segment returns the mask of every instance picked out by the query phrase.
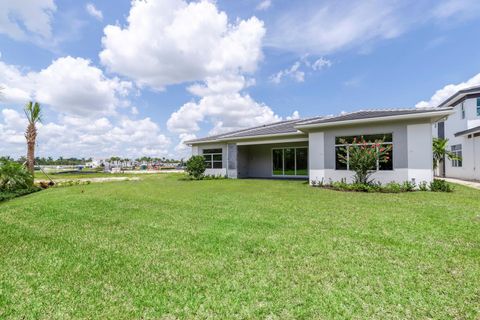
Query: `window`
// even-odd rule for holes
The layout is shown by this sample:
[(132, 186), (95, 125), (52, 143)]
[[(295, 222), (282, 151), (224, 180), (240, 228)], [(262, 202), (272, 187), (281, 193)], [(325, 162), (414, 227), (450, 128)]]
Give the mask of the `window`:
[[(461, 118), (464, 119), (465, 119), (465, 109), (463, 101), (461, 104)], [(478, 106), (478, 101), (477, 104)]]
[(222, 168), (222, 149), (220, 148), (218, 149), (205, 149), (203, 150), (203, 154), (205, 161), (207, 170), (208, 169), (213, 169)]
[[(451, 148), (451, 152), (461, 159), (462, 157), (462, 145), (460, 144), (456, 145), (452, 145)], [(462, 167), (462, 160), (452, 160), (452, 167)]]
[[(352, 146), (356, 144), (355, 141), (362, 138), (366, 141), (368, 145), (373, 145), (375, 141), (380, 140), (384, 141), (381, 145), (392, 145), (392, 150), (390, 151), (389, 158), (388, 162), (384, 163), (380, 163), (377, 159), (377, 166), (376, 170), (393, 170), (393, 136), (391, 133), (389, 134), (363, 135), (359, 136), (343, 136), (335, 138), (335, 170), (350, 170), (348, 161), (349, 155), (349, 146)], [(346, 164), (339, 160), (342, 158), (346, 158), (347, 162)]]
[(476, 100), (477, 116), (480, 116), (480, 98), (477, 98)]
[(308, 176), (308, 148), (304, 147), (289, 147), (287, 148), (278, 148), (272, 149), (272, 172), (274, 176)]

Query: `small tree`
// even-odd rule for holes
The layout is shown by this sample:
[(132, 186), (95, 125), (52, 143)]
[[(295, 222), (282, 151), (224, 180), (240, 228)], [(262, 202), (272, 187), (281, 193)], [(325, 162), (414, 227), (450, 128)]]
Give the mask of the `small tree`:
[(0, 161), (0, 192), (9, 192), (31, 188), (33, 185), (33, 177), (31, 173), (21, 164), (11, 161), (4, 159)]
[[(341, 152), (339, 155), (339, 161), (349, 167), (349, 169), (355, 172), (354, 183), (363, 184), (368, 184), (372, 182), (369, 179), (371, 175), (377, 170), (377, 164), (385, 163), (389, 162), (392, 146), (383, 144), (384, 140), (377, 140), (374, 142), (366, 142), (362, 135), (361, 139), (354, 138), (353, 143), (341, 148)], [(348, 142), (344, 140), (339, 140), (343, 144), (348, 144)]]
[(25, 137), (27, 141), (27, 167), (30, 172), (33, 176), (34, 173), (35, 155), (35, 146), (37, 135), (37, 131), (36, 124), (41, 121), (41, 108), (39, 103), (33, 103), (30, 101), (25, 105), (24, 111), (28, 121), (28, 125), (25, 133)]
[(458, 160), (458, 161), (462, 160), (461, 157), (457, 156), (454, 152), (448, 151), (447, 147), (448, 143), (448, 139), (434, 138), (432, 147), (433, 149), (433, 168), (436, 169), (438, 168), (441, 161), (446, 157), (450, 160)]
[(193, 178), (198, 180), (203, 178), (205, 170), (206, 170), (206, 165), (205, 160), (203, 156), (198, 155), (196, 156), (192, 156), (186, 163), (186, 172)]

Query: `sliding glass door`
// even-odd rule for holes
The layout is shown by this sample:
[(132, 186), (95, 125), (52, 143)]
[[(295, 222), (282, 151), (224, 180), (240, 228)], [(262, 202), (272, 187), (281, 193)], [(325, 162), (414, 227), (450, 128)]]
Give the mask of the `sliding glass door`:
[(272, 149), (272, 171), (273, 176), (308, 176), (308, 147), (288, 147), (286, 148), (276, 148)]

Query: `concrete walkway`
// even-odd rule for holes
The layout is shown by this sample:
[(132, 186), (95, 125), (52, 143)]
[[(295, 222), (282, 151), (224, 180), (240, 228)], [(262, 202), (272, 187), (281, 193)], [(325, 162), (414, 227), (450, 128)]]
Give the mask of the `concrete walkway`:
[(454, 183), (466, 186), (477, 189), (480, 189), (480, 182), (471, 181), (465, 180), (456, 179), (452, 178), (439, 178), (448, 182)]

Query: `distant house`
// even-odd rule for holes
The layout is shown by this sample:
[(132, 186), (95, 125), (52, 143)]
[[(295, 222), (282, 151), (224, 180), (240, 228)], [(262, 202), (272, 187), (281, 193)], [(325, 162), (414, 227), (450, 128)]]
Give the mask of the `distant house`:
[(337, 181), (344, 179), (351, 181), (354, 173), (349, 170), (349, 166), (338, 161), (342, 138), (352, 143), (354, 137), (363, 136), (367, 140), (385, 139), (385, 144), (391, 144), (393, 155), (388, 163), (378, 165), (373, 178), (383, 183), (394, 181), (401, 182), (405, 181), (428, 182), (433, 179), (432, 158), (432, 124), (452, 113), (451, 108), (369, 110), (343, 114), (338, 116), (320, 117), (297, 120), (288, 120), (189, 141), (185, 142), (192, 147), (192, 155), (204, 155), (207, 165), (207, 175), (223, 175), (233, 178), (299, 178), (314, 181)]
[(438, 108), (452, 107), (454, 112), (447, 120), (440, 122), (435, 125), (433, 133), (435, 137), (446, 138), (449, 140), (449, 149), (454, 153), (461, 156), (463, 160), (456, 160), (452, 161), (445, 159), (440, 169), (440, 175), (444, 175), (448, 177), (472, 180), (480, 180), (480, 86), (459, 91), (444, 101)]

